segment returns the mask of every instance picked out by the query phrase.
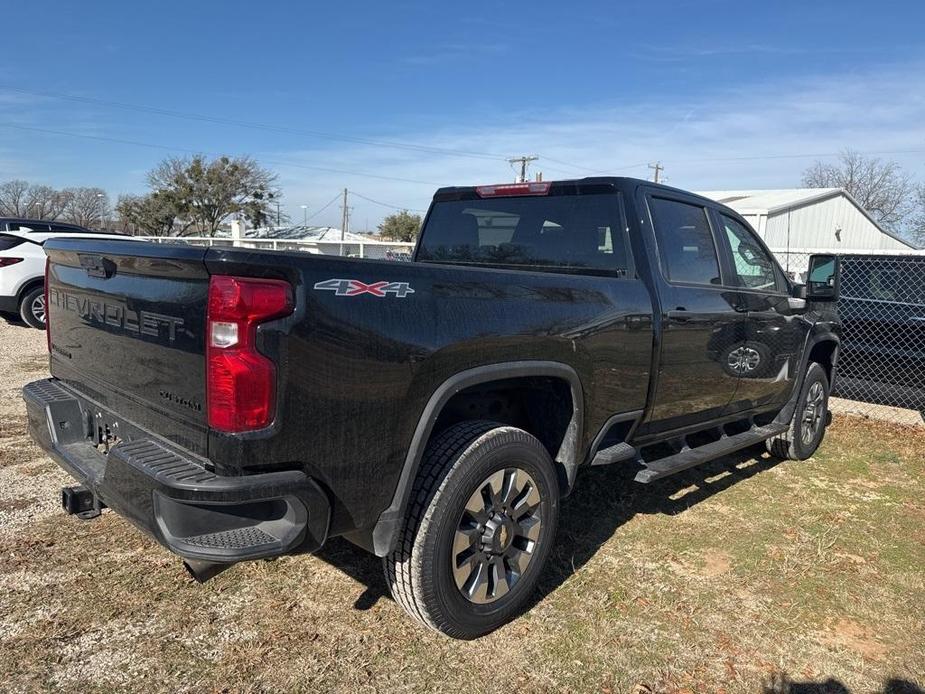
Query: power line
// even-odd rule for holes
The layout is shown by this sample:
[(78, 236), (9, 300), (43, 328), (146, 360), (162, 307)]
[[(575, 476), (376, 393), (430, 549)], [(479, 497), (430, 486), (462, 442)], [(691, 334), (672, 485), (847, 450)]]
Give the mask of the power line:
[(341, 195), (342, 194), (338, 193), (327, 203), (312, 214), (307, 216), (305, 220), (306, 222), (310, 220), (319, 215), (334, 203), (340, 199)]
[[(734, 157), (716, 157), (689, 159), (670, 160), (671, 163), (680, 164), (712, 162), (749, 161), (783, 159), (795, 159), (818, 158), (840, 156), (843, 152), (827, 152), (825, 153), (812, 153), (765, 155), (757, 155)], [(908, 149), (901, 150), (863, 151), (858, 153), (862, 155), (885, 155), (908, 154), (918, 154), (925, 153), (925, 149)]]
[(369, 202), (388, 208), (413, 212), (426, 212), (426, 210), (413, 208), (404, 206), (400, 206), (383, 202), (370, 198), (355, 191), (350, 191), (351, 194)]
[(641, 162), (636, 164), (617, 167), (613, 167), (605, 169), (597, 169), (568, 162), (540, 154), (540, 158), (544, 161), (548, 161), (590, 173), (605, 174), (647, 166), (647, 162)]
[[(143, 147), (173, 152), (180, 152), (213, 156), (224, 156), (228, 153), (219, 153), (131, 140), (63, 131), (4, 123), (0, 123), (0, 127), (57, 135)], [(334, 173), (345, 175), (435, 186), (439, 188), (440, 184), (429, 181), (346, 170), (302, 164), (287, 161), (275, 160), (261, 158), (261, 162), (273, 165)]]
[(186, 112), (149, 106), (55, 92), (31, 90), (10, 86), (0, 85), (0, 89), (31, 95), (115, 108), (175, 118), (254, 129), (285, 134), (300, 135), (323, 139), (369, 145), (370, 146), (452, 156), (497, 160), (507, 159), (504, 155), (483, 152), (436, 147), (396, 141), (383, 141), (328, 132), (293, 128), (237, 119)]

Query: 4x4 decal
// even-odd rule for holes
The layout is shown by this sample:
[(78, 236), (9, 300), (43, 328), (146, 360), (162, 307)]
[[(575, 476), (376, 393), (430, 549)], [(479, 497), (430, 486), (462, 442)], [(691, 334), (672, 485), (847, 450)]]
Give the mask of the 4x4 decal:
[(407, 282), (396, 282), (380, 281), (367, 283), (354, 279), (329, 279), (315, 284), (313, 289), (332, 291), (338, 296), (344, 296), (351, 297), (368, 294), (378, 297), (384, 297), (388, 294), (392, 294), (398, 298), (403, 298), (415, 292)]

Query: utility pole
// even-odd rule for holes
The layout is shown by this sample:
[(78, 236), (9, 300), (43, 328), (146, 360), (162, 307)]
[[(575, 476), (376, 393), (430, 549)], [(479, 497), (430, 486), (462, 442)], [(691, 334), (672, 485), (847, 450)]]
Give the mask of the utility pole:
[(307, 212), (308, 206), (306, 205), (302, 205), (300, 206), (303, 211), (303, 226), (307, 226)]
[(96, 194), (96, 199), (98, 204), (100, 217), (100, 226), (102, 230), (105, 230), (105, 194), (101, 193)]
[(342, 225), (340, 239), (340, 255), (343, 256), (344, 252), (344, 241), (349, 221), (349, 213), (350, 209), (347, 204), (348, 200), (348, 189), (344, 188), (343, 192), (342, 215)]
[(664, 167), (660, 163), (659, 161), (652, 164), (650, 163), (647, 167), (654, 170), (654, 183), (660, 183), (660, 172), (664, 171)]
[(530, 162), (535, 161), (539, 158), (537, 155), (526, 155), (519, 157), (512, 157), (507, 160), (512, 166), (519, 163), (520, 165), (520, 171), (517, 183), (523, 183), (527, 181), (527, 167)]

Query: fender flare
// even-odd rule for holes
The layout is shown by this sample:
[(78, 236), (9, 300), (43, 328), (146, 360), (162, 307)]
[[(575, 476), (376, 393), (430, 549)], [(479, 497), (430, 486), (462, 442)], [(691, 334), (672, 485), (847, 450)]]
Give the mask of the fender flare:
[(834, 343), (831, 386), (834, 382), (837, 369), (837, 360), (841, 342), (840, 336), (831, 332), (818, 332), (808, 334), (800, 362), (800, 369), (790, 397), (775, 419), (775, 422), (786, 423), (790, 421), (794, 414), (802, 387), (804, 378), (808, 367), (810, 353), (816, 345), (825, 342), (830, 342)]
[(564, 469), (568, 489), (573, 482), (580, 458), (579, 449), (583, 423), (583, 388), (577, 373), (571, 366), (560, 362), (548, 361), (516, 361), (485, 365), (462, 371), (447, 379), (432, 393), (417, 423), (390, 506), (381, 513), (372, 531), (372, 550), (378, 556), (385, 556), (392, 551), (404, 518), (413, 483), (435, 423), (443, 408), (454, 395), (468, 387), (492, 381), (521, 377), (544, 376), (561, 378), (569, 383), (573, 403), (572, 415), (560, 448), (555, 459)]
[(17, 309), (25, 294), (35, 288), (44, 286), (44, 277), (37, 277), (28, 279), (23, 282), (16, 291), (15, 298)]

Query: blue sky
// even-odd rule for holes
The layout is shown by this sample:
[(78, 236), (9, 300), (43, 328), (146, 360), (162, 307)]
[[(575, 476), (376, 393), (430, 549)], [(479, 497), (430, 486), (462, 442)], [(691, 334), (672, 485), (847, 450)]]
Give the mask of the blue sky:
[(513, 176), (504, 156), (539, 154), (535, 167), (548, 179), (607, 173), (647, 177), (646, 162), (662, 161), (670, 183), (690, 190), (796, 186), (803, 168), (848, 146), (894, 160), (925, 181), (925, 2), (730, 2), (714, 0), (667, 2), (325, 2), (31, 2), (4, 6), (4, 46), (0, 55), (0, 181), (19, 177), (56, 186), (100, 185), (112, 195), (145, 191), (144, 173), (166, 155), (192, 152), (250, 154), (279, 174), (288, 212), (298, 221), (306, 203), (315, 223), (340, 223), (336, 204), (317, 212), (345, 186), (355, 192), (352, 229), (372, 228), (390, 209), (360, 197), (411, 209), (425, 208), (435, 186), (505, 181)]

